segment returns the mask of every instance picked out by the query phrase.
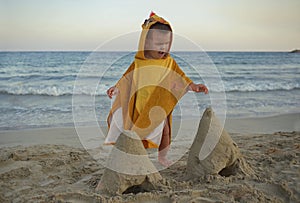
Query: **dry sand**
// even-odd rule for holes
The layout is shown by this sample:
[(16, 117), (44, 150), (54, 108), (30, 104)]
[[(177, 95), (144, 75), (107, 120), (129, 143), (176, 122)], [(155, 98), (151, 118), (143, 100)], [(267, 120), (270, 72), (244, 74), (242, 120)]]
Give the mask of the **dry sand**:
[[(254, 171), (254, 175), (246, 176), (239, 174), (227, 177), (219, 175), (208, 175), (203, 177), (186, 180), (185, 174), (186, 170), (187, 154), (172, 166), (159, 172), (163, 178), (160, 187), (152, 191), (141, 191), (138, 187), (133, 189), (126, 194), (114, 196), (96, 193), (95, 189), (105, 169), (84, 150), (73, 128), (63, 128), (41, 129), (14, 131), (0, 131), (0, 202), (185, 202), (300, 202), (300, 158), (300, 132), (292, 132), (299, 128), (299, 114), (292, 114), (272, 118), (250, 119), (231, 121), (226, 124), (226, 129), (238, 146), (245, 159)], [(290, 132), (277, 132), (279, 123), (281, 129)]]

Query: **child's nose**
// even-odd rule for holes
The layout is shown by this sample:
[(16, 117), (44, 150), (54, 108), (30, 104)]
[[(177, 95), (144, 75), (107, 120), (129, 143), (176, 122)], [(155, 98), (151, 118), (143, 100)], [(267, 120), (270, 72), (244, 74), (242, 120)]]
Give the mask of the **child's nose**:
[(168, 48), (168, 46), (166, 45), (162, 45), (160, 49), (162, 51), (166, 52)]

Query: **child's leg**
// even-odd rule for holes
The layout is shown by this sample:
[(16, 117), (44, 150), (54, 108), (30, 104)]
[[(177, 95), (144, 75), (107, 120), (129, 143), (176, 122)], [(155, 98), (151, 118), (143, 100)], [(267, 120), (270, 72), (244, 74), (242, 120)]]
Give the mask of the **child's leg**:
[(173, 163), (166, 158), (167, 154), (168, 151), (170, 146), (169, 147), (170, 141), (170, 129), (168, 119), (166, 119), (165, 124), (162, 135), (161, 143), (160, 143), (158, 155), (158, 159), (161, 164), (165, 166), (168, 166), (172, 164)]

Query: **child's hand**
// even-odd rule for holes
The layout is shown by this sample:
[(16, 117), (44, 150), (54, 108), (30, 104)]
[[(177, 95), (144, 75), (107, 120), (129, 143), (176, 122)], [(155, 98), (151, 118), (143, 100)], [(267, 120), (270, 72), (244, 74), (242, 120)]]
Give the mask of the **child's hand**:
[(205, 85), (201, 84), (196, 84), (192, 83), (189, 85), (189, 89), (195, 92), (205, 92), (203, 93), (208, 94), (208, 89)]
[(112, 99), (112, 96), (116, 95), (118, 92), (118, 88), (117, 88), (114, 86), (111, 87), (107, 90), (107, 94), (110, 99)]

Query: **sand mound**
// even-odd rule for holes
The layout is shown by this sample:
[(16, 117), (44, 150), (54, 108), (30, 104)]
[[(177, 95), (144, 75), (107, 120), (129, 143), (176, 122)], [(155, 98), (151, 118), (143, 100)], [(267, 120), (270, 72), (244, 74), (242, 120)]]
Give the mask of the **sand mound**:
[(222, 127), (219, 121), (211, 108), (207, 108), (203, 114), (202, 118), (199, 125), (198, 131), (190, 150), (188, 158), (187, 169), (187, 175), (189, 178), (205, 176), (206, 175), (212, 175), (219, 174), (225, 176), (234, 175), (240, 172), (246, 175), (249, 175), (253, 173), (252, 169), (248, 165), (245, 161), (237, 145), (233, 141), (227, 132)]
[(142, 191), (149, 191), (155, 188), (156, 183), (162, 178), (157, 170), (150, 160), (144, 147), (139, 137), (133, 132), (126, 131), (128, 132), (120, 135), (108, 159), (105, 170), (97, 189), (101, 192), (113, 194), (121, 194), (127, 191), (128, 192), (137, 190)]

